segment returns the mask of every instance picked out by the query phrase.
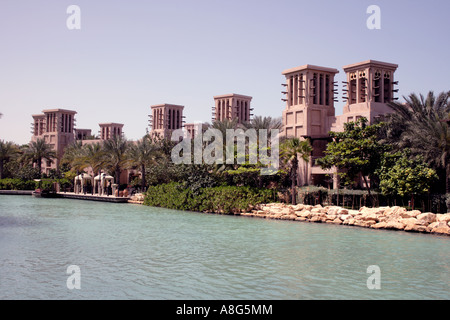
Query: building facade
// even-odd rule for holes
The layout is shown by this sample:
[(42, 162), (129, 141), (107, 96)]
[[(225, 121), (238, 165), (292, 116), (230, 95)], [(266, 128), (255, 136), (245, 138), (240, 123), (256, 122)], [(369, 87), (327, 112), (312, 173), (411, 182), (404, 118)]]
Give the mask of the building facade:
[(250, 121), (252, 116), (251, 111), (253, 110), (250, 105), (251, 103), (252, 97), (238, 94), (226, 94), (224, 95), (214, 96), (214, 100), (215, 104), (213, 108), (212, 117), (212, 122), (217, 121), (232, 120), (236, 119), (238, 123), (244, 123)]
[(100, 123), (99, 126), (100, 126), (100, 130), (99, 132), (100, 136), (100, 140), (108, 140), (113, 138), (114, 137), (119, 136), (123, 136), (123, 128), (124, 124), (118, 123)]
[(328, 133), (331, 131), (338, 132), (344, 131), (344, 123), (355, 121), (362, 117), (368, 118), (369, 124), (393, 111), (387, 104), (395, 100), (394, 95), (398, 91), (394, 86), (398, 84), (394, 79), (394, 74), (399, 65), (372, 60), (368, 60), (342, 67), (347, 77), (344, 82), (343, 99), (346, 103), (343, 109), (343, 114), (336, 116), (334, 103), (338, 101), (338, 85), (335, 80), (335, 75), (340, 72), (336, 69), (310, 65), (289, 69), (282, 72), (286, 79), (282, 91), (286, 105), (282, 115), (283, 121), (283, 130), (281, 136), (292, 137), (309, 140), (313, 148), (309, 162), (300, 162), (299, 167), (299, 185), (332, 185), (336, 188), (338, 184), (336, 170), (325, 170), (316, 164), (315, 160), (323, 156), (330, 138)]
[(31, 142), (36, 141), (39, 139), (43, 139), (46, 143), (50, 145), (55, 152), (57, 156), (54, 160), (46, 160), (42, 161), (42, 167), (41, 169), (43, 173), (49, 174), (50, 170), (58, 168), (60, 160), (63, 156), (65, 147), (67, 146), (75, 140), (74, 130), (75, 122), (75, 115), (77, 112), (72, 110), (58, 109), (47, 109), (42, 111), (43, 114), (33, 115), (32, 133)]
[(173, 131), (178, 129), (182, 129), (184, 122), (184, 118), (183, 114), (184, 106), (172, 104), (159, 104), (151, 106), (151, 114), (149, 115), (150, 129), (151, 127), (150, 134), (158, 136), (162, 138), (170, 138)]

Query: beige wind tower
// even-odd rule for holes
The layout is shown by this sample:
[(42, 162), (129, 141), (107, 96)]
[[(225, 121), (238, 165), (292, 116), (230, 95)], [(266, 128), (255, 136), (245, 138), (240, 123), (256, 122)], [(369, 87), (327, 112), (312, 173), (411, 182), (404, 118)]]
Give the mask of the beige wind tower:
[(306, 65), (286, 70), (282, 72), (286, 79), (286, 83), (282, 84), (285, 90), (281, 93), (285, 96), (282, 100), (286, 102), (286, 107), (283, 113), (283, 123), (284, 125), (282, 135), (288, 137), (307, 137), (320, 138), (327, 137), (330, 125), (329, 121), (329, 117), (335, 115), (334, 103), (336, 100), (337, 93), (335, 89), (337, 85), (334, 79), (336, 74), (340, 71), (336, 69), (310, 65)]
[(323, 157), (327, 144), (331, 141), (329, 135), (330, 131), (340, 132), (344, 131), (344, 124), (364, 117), (368, 119), (370, 123), (393, 111), (387, 104), (397, 99), (393, 96), (399, 91), (394, 86), (398, 84), (394, 79), (394, 74), (399, 65), (373, 60), (369, 60), (342, 67), (346, 74), (346, 81), (344, 81), (343, 98), (346, 103), (342, 115), (336, 116), (334, 103), (337, 102), (337, 84), (334, 76), (340, 71), (336, 69), (310, 65), (306, 65), (286, 70), (282, 72), (286, 79), (284, 84), (283, 99), (286, 103), (286, 107), (283, 113), (283, 130), (281, 135), (287, 137), (295, 137), (309, 140), (313, 148), (309, 163), (301, 161), (299, 165), (299, 184), (320, 185), (326, 186), (332, 183), (336, 188), (338, 183), (336, 172), (321, 169), (316, 163), (316, 159)]
[(368, 60), (362, 62), (349, 65), (343, 67), (347, 79), (344, 83), (344, 94), (343, 99), (347, 101), (343, 110), (344, 122), (356, 121), (359, 117), (366, 117), (371, 124), (376, 118), (381, 117), (393, 111), (387, 104), (399, 98), (394, 97), (398, 90), (394, 87), (399, 83), (394, 80), (394, 74), (399, 65), (372, 60)]
[(252, 97), (244, 95), (236, 94), (226, 94), (224, 95), (214, 96), (215, 106), (214, 104), (212, 115), (212, 122), (216, 121), (231, 120), (237, 119), (237, 123), (242, 123), (249, 122), (251, 119), (253, 109), (250, 105), (251, 103)]
[(43, 138), (45, 142), (50, 145), (55, 152), (56, 152), (57, 158), (52, 161), (48, 160), (42, 162), (42, 172), (48, 174), (51, 169), (58, 169), (60, 160), (63, 156), (65, 147), (75, 140), (74, 130), (75, 122), (75, 115), (77, 112), (72, 110), (58, 109), (47, 109), (42, 111), (42, 114), (34, 115), (33, 114), (32, 135), (31, 141), (36, 141)]
[(149, 115), (150, 119), (149, 121), (151, 129), (151, 134), (170, 139), (172, 131), (183, 128), (184, 120), (183, 112), (184, 106), (172, 104), (160, 104), (151, 106), (151, 114)]
[(311, 65), (306, 65), (289, 69), (282, 72), (286, 79), (286, 83), (281, 85), (285, 88), (281, 93), (285, 96), (282, 100), (286, 102), (286, 107), (282, 114), (283, 122), (283, 130), (280, 136), (291, 137), (296, 137), (300, 139), (308, 139), (313, 148), (310, 162), (300, 161), (298, 180), (299, 185), (322, 183), (323, 178), (328, 172), (315, 165), (315, 160), (323, 155), (323, 153), (329, 140), (329, 130), (335, 114), (335, 109), (334, 104), (337, 100), (337, 94), (335, 76), (339, 71), (337, 69)]
[(116, 123), (100, 123), (99, 126), (100, 126), (100, 130), (99, 132), (100, 136), (100, 140), (107, 140), (111, 139), (116, 136), (119, 137), (123, 136), (123, 128), (124, 124)]

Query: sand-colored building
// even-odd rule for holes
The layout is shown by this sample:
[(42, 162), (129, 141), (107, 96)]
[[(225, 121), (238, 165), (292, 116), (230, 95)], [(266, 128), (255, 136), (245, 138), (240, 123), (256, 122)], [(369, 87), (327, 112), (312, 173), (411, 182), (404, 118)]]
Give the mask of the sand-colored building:
[(172, 131), (183, 128), (184, 119), (183, 112), (185, 106), (163, 103), (165, 104), (151, 105), (151, 113), (149, 116), (150, 120), (149, 120), (151, 131), (150, 129), (150, 134), (158, 136), (162, 138), (166, 137), (170, 139)]
[(251, 117), (251, 111), (253, 110), (250, 105), (251, 103), (252, 97), (244, 95), (238, 94), (226, 94), (222, 95), (214, 96), (214, 100), (215, 104), (213, 108), (212, 118), (212, 122), (216, 121), (231, 120), (237, 119), (238, 123), (242, 123), (250, 121)]
[(342, 115), (335, 116), (335, 104), (338, 100), (338, 85), (335, 79), (338, 69), (309, 65), (293, 68), (283, 71), (286, 81), (283, 85), (283, 91), (286, 107), (282, 114), (283, 122), (282, 136), (309, 139), (313, 148), (311, 159), (308, 163), (302, 162), (299, 167), (300, 174), (298, 181), (300, 185), (325, 185), (330, 182), (328, 175), (333, 177), (333, 186), (337, 187), (337, 176), (335, 170), (324, 170), (315, 163), (316, 159), (322, 157), (327, 144), (330, 140), (329, 131), (342, 132), (345, 124), (365, 116), (371, 124), (376, 119), (393, 111), (387, 104), (394, 100), (394, 93), (398, 91), (395, 87), (394, 74), (399, 65), (372, 60), (368, 60), (362, 62), (349, 65), (343, 67), (346, 77), (344, 82), (343, 99), (346, 103)]
[(45, 142), (51, 146), (56, 153), (57, 157), (52, 161), (50, 160), (42, 161), (42, 167), (41, 169), (43, 173), (49, 174), (50, 170), (58, 168), (60, 160), (63, 156), (65, 147), (67, 146), (75, 140), (74, 131), (76, 111), (63, 109), (47, 109), (42, 111), (42, 114), (33, 115), (32, 134), (31, 141), (36, 141), (43, 138)]
[[(281, 136), (309, 139), (314, 150), (308, 163), (300, 163), (299, 184), (323, 185), (330, 182), (329, 176), (334, 176), (332, 184), (337, 185), (335, 170), (322, 170), (314, 161), (323, 155), (330, 138), (329, 131), (343, 131), (345, 123), (365, 117), (371, 122), (393, 111), (387, 104), (394, 100), (395, 88), (394, 74), (399, 65), (373, 60), (368, 60), (343, 67), (347, 81), (343, 81), (342, 98), (346, 103), (342, 115), (335, 115), (335, 104), (338, 100), (338, 83), (334, 80), (339, 71), (338, 69), (308, 64), (283, 71), (286, 81), (283, 85), (283, 100), (287, 104), (282, 113), (283, 127)], [(67, 145), (76, 140), (81, 140), (84, 144), (101, 142), (123, 134), (123, 123), (100, 123), (99, 139), (92, 139), (91, 129), (75, 129), (75, 111), (62, 109), (46, 109), (42, 114), (34, 115), (32, 142), (42, 137), (56, 151), (58, 158), (53, 161), (43, 161), (42, 170), (47, 173), (52, 169), (56, 169)], [(151, 106), (150, 121), (150, 134), (170, 139), (172, 131), (184, 128), (187, 137), (193, 138), (205, 128), (203, 123), (184, 123), (184, 106), (165, 103)], [(239, 94), (214, 95), (212, 121), (235, 120), (241, 124), (251, 120), (253, 108), (251, 106), (252, 97)]]

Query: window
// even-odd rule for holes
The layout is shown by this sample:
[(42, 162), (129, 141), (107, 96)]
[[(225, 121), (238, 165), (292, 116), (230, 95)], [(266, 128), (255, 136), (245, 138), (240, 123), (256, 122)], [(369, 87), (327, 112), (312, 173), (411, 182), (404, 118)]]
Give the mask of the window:
[(349, 100), (350, 104), (352, 104), (356, 103), (356, 95), (357, 81), (357, 77), (356, 73), (352, 73), (353, 74), (350, 74), (349, 93)]
[(324, 104), (323, 98), (324, 84), (324, 79), (322, 74), (320, 74), (319, 79), (319, 104), (322, 105)]
[(390, 75), (389, 73), (385, 73), (384, 76), (384, 85), (383, 83), (384, 91), (384, 103), (387, 103), (391, 101), (391, 86)]
[(294, 83), (293, 77), (290, 77), (289, 88), (289, 102), (291, 107), (293, 104), (294, 88), (292, 87), (294, 87), (293, 83)]
[(311, 88), (313, 99), (313, 104), (317, 104), (318, 101), (317, 96), (317, 87), (316, 89), (317, 83), (317, 73), (314, 73), (313, 78), (311, 82)]
[(303, 103), (304, 93), (304, 87), (303, 82), (304, 82), (303, 78), (303, 74), (300, 74), (299, 83), (299, 104)]
[(366, 82), (367, 82), (366, 73), (363, 71), (359, 73), (359, 97), (358, 102), (366, 102), (366, 91), (367, 87)]
[(376, 70), (374, 74), (373, 93), (374, 102), (381, 102), (381, 72), (380, 70)]

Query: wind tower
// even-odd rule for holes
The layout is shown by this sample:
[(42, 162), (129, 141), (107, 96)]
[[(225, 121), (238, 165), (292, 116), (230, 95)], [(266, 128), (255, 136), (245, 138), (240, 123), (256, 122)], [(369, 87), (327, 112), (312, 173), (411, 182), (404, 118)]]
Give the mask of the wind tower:
[(151, 106), (151, 113), (149, 116), (150, 120), (149, 121), (151, 130), (151, 134), (159, 136), (163, 138), (170, 138), (172, 132), (178, 129), (182, 129), (184, 125), (184, 118), (183, 114), (184, 106), (172, 104), (160, 104)]
[(362, 62), (349, 65), (343, 67), (347, 79), (344, 83), (344, 94), (343, 98), (346, 102), (343, 111), (344, 122), (355, 121), (361, 117), (366, 117), (371, 124), (375, 119), (383, 116), (393, 111), (387, 104), (399, 98), (393, 96), (399, 91), (395, 87), (399, 82), (394, 80), (394, 74), (399, 65), (372, 60), (368, 60)]
[(212, 115), (212, 122), (217, 121), (232, 120), (237, 119), (237, 123), (243, 123), (248, 122), (251, 120), (253, 108), (250, 107), (252, 97), (244, 95), (236, 94), (226, 94), (224, 95), (214, 96), (215, 106), (214, 104)]

